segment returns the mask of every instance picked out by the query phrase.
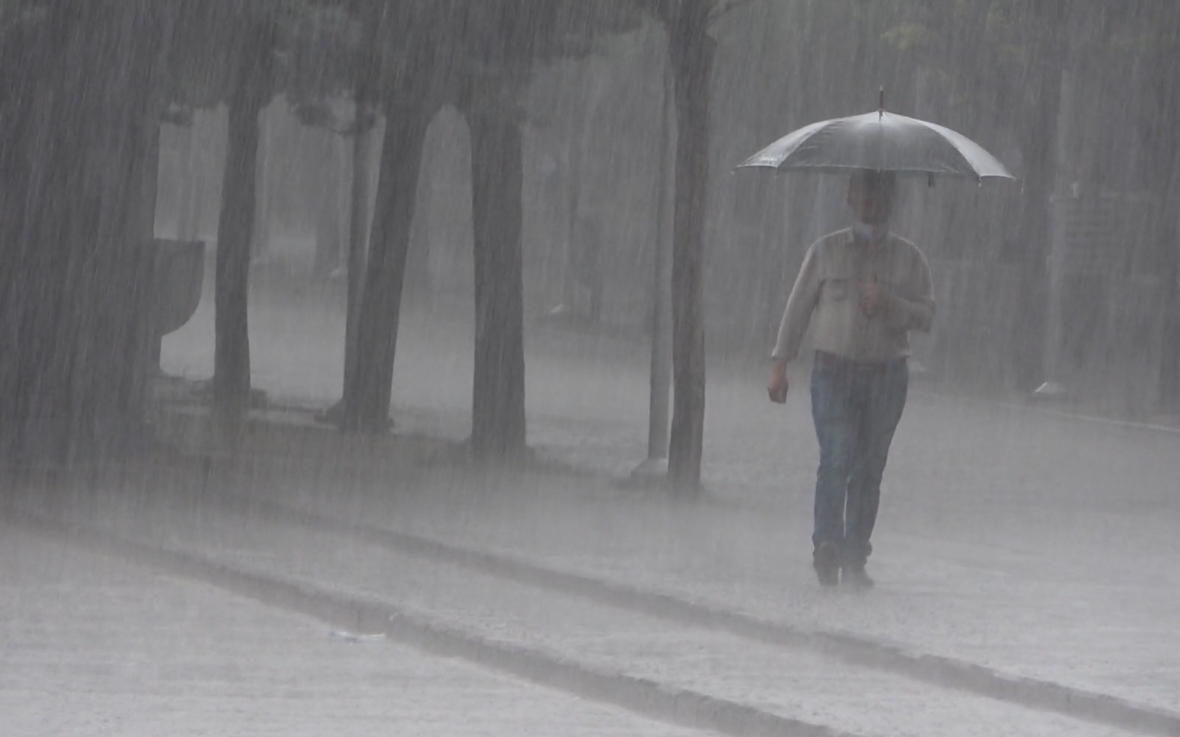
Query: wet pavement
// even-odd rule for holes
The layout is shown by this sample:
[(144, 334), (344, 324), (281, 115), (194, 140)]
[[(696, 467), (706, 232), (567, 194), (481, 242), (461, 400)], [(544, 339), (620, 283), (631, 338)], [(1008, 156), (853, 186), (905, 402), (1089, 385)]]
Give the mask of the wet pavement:
[[(692, 498), (617, 483), (643, 458), (646, 427), (646, 371), (642, 344), (534, 325), (528, 346), (530, 445), (575, 474), (547, 468), (495, 471), (430, 458), (379, 461), (383, 449), (369, 446), (350, 474), (310, 451), (319, 432), (310, 416), (337, 396), (334, 314), (260, 310), (254, 323), (257, 384), (284, 403), (313, 409), (269, 414), (275, 436), (249, 460), (216, 459), (203, 479), (189, 468), (164, 469), (123, 487), (93, 486), (60, 497), (33, 494), (20, 502), (23, 511), (213, 563), (377, 600), (404, 615), (445, 624), (488, 646), (490, 660), (511, 664), (513, 648), (542, 648), (545, 662), (571, 663), (612, 679), (629, 677), (717, 700), (716, 708), (769, 715), (857, 734), (1106, 734), (1120, 726), (1158, 734), (1180, 734), (1180, 539), (1173, 532), (1180, 519), (1180, 435), (1161, 429), (1079, 419), (1022, 407), (942, 397), (916, 384), (886, 472), (883, 507), (870, 568), (879, 586), (865, 595), (819, 589), (809, 568), (810, 495), (816, 455), (808, 413), (805, 376), (798, 374), (786, 409), (765, 402), (760, 367), (717, 366), (709, 382), (704, 495)], [(410, 319), (402, 332), (394, 390), (397, 431), (460, 440), (467, 431), (470, 335), (462, 324)], [(207, 325), (199, 320), (165, 342), (165, 368), (197, 378), (211, 353)], [(6, 544), (37, 547), (28, 536), (4, 536)], [(128, 626), (112, 613), (110, 627)]]
[(438, 657), (412, 647), (382, 640), (351, 641), (321, 621), (266, 606), (215, 587), (154, 572), (152, 567), (87, 552), (51, 535), (31, 534), (0, 522), (0, 732), (7, 735), (107, 736), (112, 735), (360, 735), (383, 734), (444, 735), (686, 735), (695, 733), (543, 687), (462, 660)]

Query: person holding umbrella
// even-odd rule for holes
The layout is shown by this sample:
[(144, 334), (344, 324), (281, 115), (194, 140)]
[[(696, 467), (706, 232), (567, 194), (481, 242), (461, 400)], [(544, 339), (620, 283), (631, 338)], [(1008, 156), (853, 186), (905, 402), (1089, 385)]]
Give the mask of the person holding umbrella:
[(784, 404), (789, 388), (787, 365), (798, 356), (805, 331), (811, 326), (814, 357), (811, 380), (812, 414), (820, 452), (814, 499), (813, 565), (822, 586), (844, 583), (863, 590), (874, 585), (865, 570), (880, 501), (880, 485), (892, 439), (905, 405), (908, 386), (909, 332), (930, 330), (934, 309), (930, 271), (924, 255), (914, 244), (888, 231), (898, 176), (922, 177), (932, 185), (936, 177), (958, 177), (977, 181), (1014, 179), (1003, 164), (977, 143), (959, 133), (931, 122), (886, 112), (882, 88), (877, 111), (811, 123), (776, 140), (738, 166), (783, 171), (852, 174), (846, 198), (855, 218), (851, 227), (823, 237), (808, 249), (784, 313), (775, 347), (768, 391), (771, 401)]
[(813, 563), (820, 585), (830, 586), (841, 582), (862, 590), (874, 584), (865, 569), (880, 501), (880, 486), (891, 442), (906, 402), (908, 379), (909, 331), (929, 331), (934, 313), (931, 273), (925, 257), (914, 244), (888, 231), (896, 189), (895, 172), (859, 168), (852, 175), (846, 197), (855, 218), (852, 226), (821, 238), (809, 248), (788, 300), (772, 355), (773, 363), (767, 391), (772, 402), (785, 403), (788, 390), (788, 364), (798, 356), (804, 335), (811, 326), (814, 355), (810, 386), (814, 424), (820, 451), (814, 502)]
[(936, 177), (1012, 180), (1012, 176), (999, 160), (968, 137), (929, 121), (885, 112), (885, 90), (881, 90), (876, 111), (815, 122), (785, 135), (738, 166), (788, 171), (852, 174), (847, 197), (854, 216), (852, 227), (818, 239), (806, 253), (779, 328), (767, 390), (773, 402), (787, 402), (787, 364), (798, 356), (803, 337), (810, 326), (815, 353), (811, 381), (812, 411), (820, 458), (815, 487), (815, 519), (812, 560), (821, 585), (847, 584), (861, 589), (874, 585), (865, 570), (880, 501), (880, 482), (909, 388), (910, 331), (928, 331), (935, 311), (929, 266), (916, 245), (888, 231), (898, 176), (925, 178), (932, 185)]

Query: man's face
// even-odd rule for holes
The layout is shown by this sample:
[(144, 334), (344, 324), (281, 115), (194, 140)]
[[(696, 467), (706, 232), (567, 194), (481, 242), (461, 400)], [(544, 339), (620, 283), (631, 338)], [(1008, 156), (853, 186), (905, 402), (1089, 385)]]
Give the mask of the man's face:
[(865, 182), (855, 176), (850, 183), (846, 201), (855, 214), (857, 220), (874, 225), (881, 225), (887, 223), (891, 215), (893, 202), (893, 187), (886, 185), (878, 185)]

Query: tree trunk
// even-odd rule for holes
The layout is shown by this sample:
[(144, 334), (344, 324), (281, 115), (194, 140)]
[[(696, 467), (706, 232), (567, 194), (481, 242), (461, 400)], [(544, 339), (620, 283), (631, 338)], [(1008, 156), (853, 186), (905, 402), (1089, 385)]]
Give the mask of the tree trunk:
[(343, 429), (378, 434), (388, 429), (391, 398), (391, 389), (407, 253), (427, 125), (430, 118), (426, 110), (405, 107), (394, 111), (387, 117), (378, 184), (377, 213), (372, 226), (368, 264), (357, 323), (357, 355), (352, 382), (345, 385)]
[(155, 246), (155, 229), (158, 199), (161, 126), (159, 122), (163, 114), (162, 106), (149, 111), (149, 120), (153, 122), (146, 134), (146, 150), (139, 179), (142, 188), (137, 221), (138, 241), (145, 250), (142, 267), (146, 270), (142, 275), (146, 287), (145, 292), (138, 297), (144, 300), (145, 312), (139, 328), (144, 331), (139, 343), (143, 345), (144, 355), (139, 364), (146, 373), (144, 379), (132, 382), (145, 392), (150, 379), (162, 372), (160, 366), (162, 337), (152, 316), (147, 311), (151, 309), (151, 295), (156, 287), (154, 283), (156, 268), (157, 250)]
[(354, 108), (355, 128), (352, 144), (351, 180), (348, 197), (349, 205), (348, 240), (346, 262), (347, 275), (346, 315), (342, 399), (330, 412), (334, 413), (343, 408), (344, 398), (354, 384), (359, 351), (357, 339), (367, 257), (372, 216), (370, 205), (372, 159), (378, 113), (375, 104), (375, 87), (378, 77), (378, 58), (377, 41), (382, 32), (383, 9), (375, 4), (368, 4), (362, 44), (362, 65), (356, 77), (354, 93)]
[(228, 133), (217, 240), (215, 299), (215, 355), (213, 385), (215, 406), (229, 420), (240, 420), (248, 408), (251, 382), (248, 319), (248, 292), (252, 239), (256, 215), (256, 181), (260, 124), (259, 117), (269, 92), (269, 34), (260, 28), (244, 34), (241, 58), (229, 103), (228, 116)]
[(35, 257), (45, 258), (47, 245), (38, 241), (34, 249), (30, 239), (40, 225), (37, 218), (43, 207), (32, 208), (29, 203), (44, 203), (49, 191), (38, 189), (38, 182), (52, 170), (43, 164), (57, 148), (46, 148), (34, 158), (32, 144), (43, 123), (53, 119), (45, 110), (51, 97), (36, 94), (50, 88), (54, 59), (40, 39), (24, 38), (22, 43), (7, 43), (0, 47), (0, 71), (13, 69), (30, 70), (21, 75), (24, 85), (0, 85), (0, 112), (5, 123), (0, 128), (0, 261), (0, 345), (5, 346), (0, 352), (0, 459), (19, 457), (27, 443), (30, 399), (38, 392), (38, 385), (28, 383), (33, 377), (30, 364), (42, 359), (23, 340), (32, 325), (44, 321), (46, 331), (53, 326), (41, 314), (51, 299), (49, 284), (35, 299), (28, 287), (37, 277)]
[(519, 125), (505, 113), (468, 112), (472, 146), (472, 207), (474, 227), (475, 341), (471, 448), (477, 459), (508, 459), (523, 453), (526, 442), (525, 393), (525, 368), (523, 346), (523, 257), (522, 253), (523, 189), (522, 137)]
[(670, 50), (675, 78), (678, 138), (676, 157), (672, 279), (674, 400), (669, 455), (669, 480), (679, 487), (696, 488), (700, 482), (705, 404), (705, 356), (702, 296), (703, 288), (703, 242), (708, 180), (709, 122), (709, 85), (716, 43), (707, 35), (709, 2), (685, 0), (670, 26)]
[[(1167, 414), (1180, 414), (1180, 208), (1180, 179), (1173, 173), (1180, 171), (1180, 137), (1169, 123), (1160, 123), (1159, 159), (1170, 164), (1167, 170), (1158, 173), (1156, 181), (1167, 182), (1161, 193), (1161, 206), (1156, 214), (1157, 224), (1155, 228), (1161, 264), (1160, 274), (1163, 284), (1160, 365), (1158, 375), (1160, 409)], [(1180, 110), (1180, 96), (1172, 89), (1160, 97), (1168, 102), (1166, 110), (1174, 114), (1161, 116), (1163, 121), (1175, 120), (1174, 111)]]
[(376, 126), (371, 122), (361, 124), (353, 140), (350, 195), (349, 193), (349, 233), (347, 259), (347, 288), (346, 327), (344, 361), (344, 387), (350, 385), (354, 379), (357, 357), (357, 327), (363, 289), (368, 246), (368, 236), (371, 225), (370, 199), (373, 149)]
[(143, 304), (150, 264), (143, 241), (143, 190), (127, 182), (145, 182), (153, 126), (158, 127), (158, 76), (172, 17), (168, 4), (146, 5), (101, 1), (54, 4), (47, 12), (41, 47), (22, 68), (38, 75), (38, 86), (28, 88), (20, 103), (27, 115), (25, 133), (39, 141), (18, 154), (25, 160), (24, 216), (18, 240), (5, 246), (14, 250), (12, 279), (5, 284), (5, 349), (0, 355), (4, 419), (2, 450), (8, 454), (56, 464), (126, 452), (141, 433), (145, 410)]
[(663, 72), (663, 95), (660, 120), (661, 144), (656, 192), (657, 202), (653, 269), (649, 390), (649, 410), (648, 461), (667, 461), (669, 444), (670, 393), (672, 373), (672, 345), (669, 322), (671, 302), (669, 217), (674, 193), (670, 180), (672, 161), (675, 156), (675, 134), (672, 117), (672, 108), (674, 93), (670, 60), (666, 60)]
[(1180, 135), (1174, 122), (1180, 114), (1180, 93), (1177, 89), (1176, 69), (1180, 69), (1180, 52), (1173, 48), (1156, 61), (1156, 68), (1171, 72), (1151, 75), (1152, 82), (1148, 90), (1159, 106), (1153, 111), (1147, 142), (1154, 154), (1155, 165), (1146, 172), (1146, 181), (1159, 182), (1159, 206), (1155, 212), (1153, 260), (1158, 265), (1163, 288), (1160, 361), (1158, 371), (1159, 405), (1162, 412), (1180, 416)]

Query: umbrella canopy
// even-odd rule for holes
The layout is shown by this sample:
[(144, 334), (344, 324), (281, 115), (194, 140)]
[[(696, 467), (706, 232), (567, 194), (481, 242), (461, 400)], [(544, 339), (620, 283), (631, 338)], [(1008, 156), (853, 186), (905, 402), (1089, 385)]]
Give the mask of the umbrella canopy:
[(767, 167), (783, 170), (806, 170), (824, 172), (847, 172), (854, 169), (893, 171), (900, 175), (938, 175), (967, 177), (979, 180), (986, 178), (1014, 179), (1004, 166), (981, 146), (959, 133), (930, 122), (878, 110), (866, 114), (817, 122), (799, 129), (776, 141), (743, 162), (739, 167)]

